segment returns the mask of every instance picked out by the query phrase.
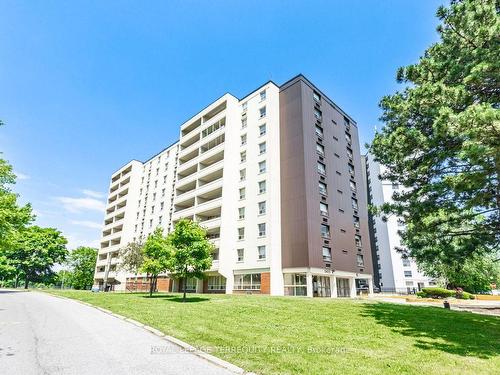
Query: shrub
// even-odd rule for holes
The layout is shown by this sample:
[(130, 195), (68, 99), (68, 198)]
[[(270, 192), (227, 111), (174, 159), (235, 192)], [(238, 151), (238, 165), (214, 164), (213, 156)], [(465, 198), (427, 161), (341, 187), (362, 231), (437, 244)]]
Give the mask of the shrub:
[(429, 287), (427, 288), (423, 288), (421, 292), (425, 293), (425, 297), (436, 298), (445, 298), (449, 297), (457, 295), (456, 294), (456, 292), (452, 290), (448, 290), (443, 288), (435, 287)]
[(420, 291), (415, 294), (419, 297), (425, 297), (427, 296), (425, 292), (421, 291)]
[(459, 298), (466, 300), (471, 299), (475, 299), (475, 296), (473, 294), (466, 292), (462, 292), (460, 297)]

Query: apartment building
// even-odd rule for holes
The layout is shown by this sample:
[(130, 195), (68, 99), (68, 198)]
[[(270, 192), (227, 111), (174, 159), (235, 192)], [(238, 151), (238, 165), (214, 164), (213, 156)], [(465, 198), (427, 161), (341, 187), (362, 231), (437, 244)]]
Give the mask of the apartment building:
[[(435, 285), (434, 281), (420, 272), (414, 260), (403, 257), (396, 249), (402, 247), (399, 231), (404, 229), (404, 221), (399, 217), (393, 215), (385, 218), (369, 214), (370, 231), (374, 276), (374, 285), (383, 292), (406, 293), (414, 293), (425, 287)], [(403, 191), (403, 187), (385, 180), (381, 180), (379, 176), (384, 173), (385, 167), (376, 162), (369, 152), (362, 160), (365, 185), (369, 204), (376, 206), (391, 202), (394, 192)]]
[[(271, 80), (241, 99), (226, 93), (180, 126), (179, 141), (144, 163), (132, 161), (113, 174), (94, 283), (104, 288), (124, 289), (136, 279), (118, 269), (118, 249), (134, 239), (145, 238), (158, 226), (170, 231), (178, 220), (185, 218), (196, 221), (205, 228), (216, 249), (213, 255), (213, 263), (204, 280), (187, 280), (188, 290), (203, 293), (251, 293), (335, 297), (345, 297), (372, 291), (372, 263), (369, 237), (366, 195), (364, 191), (356, 122), (336, 105), (304, 76), (300, 75), (279, 86)], [(160, 289), (179, 291), (180, 282), (164, 274), (159, 285)]]

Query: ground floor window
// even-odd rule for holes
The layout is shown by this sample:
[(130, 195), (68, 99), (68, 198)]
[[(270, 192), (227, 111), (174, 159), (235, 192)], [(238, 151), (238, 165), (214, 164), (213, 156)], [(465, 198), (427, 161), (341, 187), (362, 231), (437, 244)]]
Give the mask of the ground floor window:
[(197, 279), (195, 278), (188, 278), (186, 281), (186, 291), (196, 291), (197, 281)]
[(313, 296), (318, 297), (330, 297), (331, 295), (330, 282), (330, 277), (320, 276), (313, 276)]
[(350, 297), (350, 286), (349, 279), (343, 278), (338, 278), (336, 279), (337, 287), (337, 296), (340, 297)]
[(260, 290), (261, 286), (261, 273), (253, 273), (251, 274), (246, 274), (234, 275), (234, 290)]
[(295, 274), (284, 274), (284, 294), (290, 296), (307, 296), (307, 292), (306, 273), (297, 273)]
[(225, 290), (226, 286), (226, 279), (222, 276), (209, 276), (208, 279), (208, 290)]

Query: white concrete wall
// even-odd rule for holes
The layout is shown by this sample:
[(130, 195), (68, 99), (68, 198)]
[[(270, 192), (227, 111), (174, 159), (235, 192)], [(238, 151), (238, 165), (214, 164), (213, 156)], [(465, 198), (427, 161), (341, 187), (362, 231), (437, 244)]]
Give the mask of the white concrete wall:
[[(396, 247), (402, 247), (401, 238), (398, 231), (405, 228), (398, 225), (399, 218), (395, 215), (388, 217), (386, 222), (379, 216), (375, 217), (375, 226), (376, 230), (375, 237), (377, 240), (379, 261), (380, 267), (379, 272), (382, 276), (380, 280), (382, 289), (396, 289), (417, 288), (419, 281), (428, 287), (430, 279), (420, 272), (415, 262), (410, 259), (410, 266), (403, 266), (403, 260), (400, 253), (396, 251)], [(370, 188), (369, 195), (371, 193), (372, 205), (379, 206), (387, 202), (392, 202), (392, 196), (395, 190), (390, 182), (386, 181), (382, 181), (378, 178), (385, 170), (383, 166), (373, 160), (372, 155), (368, 154), (368, 159), (367, 168), (369, 172)], [(404, 277), (404, 271), (412, 271), (412, 277)], [(412, 286), (406, 285), (407, 282), (413, 282)], [(401, 185), (398, 189), (402, 189)]]

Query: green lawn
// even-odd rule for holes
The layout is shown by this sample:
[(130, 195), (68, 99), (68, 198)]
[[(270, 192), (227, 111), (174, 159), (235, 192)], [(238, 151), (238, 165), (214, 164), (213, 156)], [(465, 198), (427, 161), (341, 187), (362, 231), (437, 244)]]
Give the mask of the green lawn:
[[(85, 301), (135, 319), (196, 346), (212, 348), (214, 354), (247, 370), (262, 374), (483, 374), (493, 374), (500, 369), (500, 318), (462, 312), (448, 311), (440, 308), (412, 306), (356, 300), (339, 300), (232, 295), (190, 295), (189, 302), (183, 304), (178, 294), (157, 294), (152, 299), (143, 294), (93, 293), (82, 291), (50, 291), (53, 293)], [(227, 348), (239, 349), (240, 353), (230, 352)]]

